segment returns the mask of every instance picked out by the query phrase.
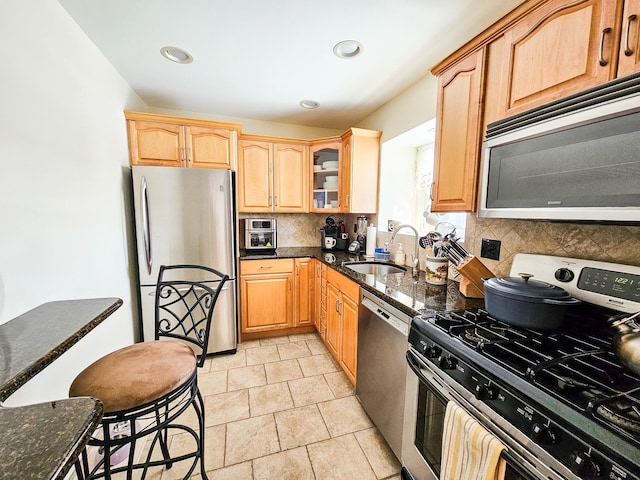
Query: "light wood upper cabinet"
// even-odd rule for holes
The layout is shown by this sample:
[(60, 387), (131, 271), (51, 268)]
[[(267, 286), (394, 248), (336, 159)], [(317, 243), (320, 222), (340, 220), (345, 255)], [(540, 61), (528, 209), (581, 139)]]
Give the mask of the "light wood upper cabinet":
[(245, 140), (239, 140), (238, 145), (238, 203), (239, 211), (246, 212), (269, 212), (273, 211), (272, 198), (272, 170), (273, 160), (271, 143)]
[(128, 125), (130, 160), (131, 165), (148, 165), (205, 168), (234, 169), (236, 164), (237, 135), (240, 129), (239, 125), (207, 121), (133, 112), (125, 112)]
[(377, 131), (358, 128), (351, 128), (342, 135), (342, 150), (339, 183), (339, 211), (346, 213), (377, 213), (379, 164), (380, 154), (380, 142), (381, 132)]
[(619, 3), (614, 0), (552, 0), (532, 12), (504, 33), (503, 71), (502, 77), (506, 83), (499, 88), (502, 94), (501, 103), (503, 109), (501, 116), (508, 116), (608, 81), (616, 76), (620, 29), (616, 13)]
[(484, 55), (485, 49), (471, 54), (441, 74), (438, 80), (438, 89), (434, 177), (431, 208), (434, 212), (457, 211), (474, 211), (476, 202), (476, 185), (481, 141)]
[(308, 146), (295, 144), (274, 143), (266, 141), (248, 140), (239, 140), (238, 145), (238, 186), (239, 212), (308, 212)]
[(187, 151), (187, 166), (201, 168), (210, 168), (231, 169), (236, 167), (232, 163), (237, 157), (236, 151), (237, 145), (237, 132), (231, 130), (211, 127), (191, 126), (185, 126), (185, 140)]
[(143, 121), (128, 121), (130, 161), (131, 165), (144, 165), (175, 166), (180, 167), (185, 166), (185, 150), (183, 130), (183, 126), (166, 123)]
[(640, 70), (640, 0), (625, 0), (622, 18), (621, 38), (619, 51), (618, 70), (618, 77), (623, 76)]
[(308, 204), (309, 194), (308, 179), (309, 175), (308, 146), (276, 143), (273, 147), (274, 151), (273, 173), (274, 197), (274, 212), (309, 212)]

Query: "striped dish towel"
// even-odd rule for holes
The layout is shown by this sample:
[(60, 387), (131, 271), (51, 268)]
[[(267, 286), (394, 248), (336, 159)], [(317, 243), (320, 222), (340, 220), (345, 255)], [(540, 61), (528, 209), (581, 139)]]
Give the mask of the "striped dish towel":
[(503, 480), (505, 475), (506, 461), (500, 456), (505, 447), (498, 439), (486, 430), (462, 408), (450, 400), (446, 408), (443, 438), (441, 471), (440, 480)]

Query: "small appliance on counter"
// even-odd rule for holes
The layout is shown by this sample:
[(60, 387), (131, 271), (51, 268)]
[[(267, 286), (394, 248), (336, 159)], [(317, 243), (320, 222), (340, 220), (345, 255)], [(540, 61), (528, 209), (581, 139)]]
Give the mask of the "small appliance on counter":
[(253, 251), (274, 251), (277, 247), (277, 231), (275, 218), (246, 218), (240, 220), (240, 248)]
[(339, 234), (339, 229), (334, 216), (331, 215), (326, 218), (324, 226), (320, 228), (321, 236), (321, 248), (324, 250), (335, 250), (337, 249)]
[[(356, 240), (350, 245), (349, 250), (351, 252), (361, 252), (365, 251), (366, 247), (366, 243), (368, 222), (368, 217), (364, 216), (358, 216), (356, 220), (356, 224), (354, 226), (354, 233), (356, 233)], [(358, 245), (354, 245), (356, 241)]]

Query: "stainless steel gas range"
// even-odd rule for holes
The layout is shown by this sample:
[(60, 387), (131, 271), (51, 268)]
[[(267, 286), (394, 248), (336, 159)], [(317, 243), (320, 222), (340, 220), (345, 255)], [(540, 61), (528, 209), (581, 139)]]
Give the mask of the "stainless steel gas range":
[(516, 255), (511, 273), (526, 272), (545, 282), (560, 286), (584, 302), (568, 310), (562, 328), (547, 332), (515, 327), (495, 319), (482, 309), (424, 315), (413, 318), (409, 338), (407, 385), (402, 452), (403, 478), (434, 480), (440, 477), (444, 411), (450, 400), (461, 406), (505, 445), (506, 480), (591, 479), (640, 480), (640, 378), (621, 363), (612, 348), (613, 333), (607, 320), (612, 316), (640, 311), (640, 268), (607, 263), (536, 255)]

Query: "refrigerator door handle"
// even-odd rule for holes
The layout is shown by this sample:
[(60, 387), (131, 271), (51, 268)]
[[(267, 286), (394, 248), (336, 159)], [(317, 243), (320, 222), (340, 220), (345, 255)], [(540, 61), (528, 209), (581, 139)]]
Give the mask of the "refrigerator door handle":
[(150, 276), (152, 269), (152, 255), (150, 233), (150, 227), (148, 206), (147, 183), (145, 177), (142, 175), (141, 182), (142, 220), (143, 236), (144, 248), (147, 271)]

